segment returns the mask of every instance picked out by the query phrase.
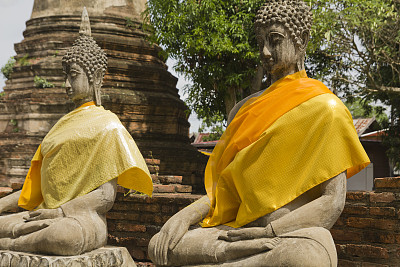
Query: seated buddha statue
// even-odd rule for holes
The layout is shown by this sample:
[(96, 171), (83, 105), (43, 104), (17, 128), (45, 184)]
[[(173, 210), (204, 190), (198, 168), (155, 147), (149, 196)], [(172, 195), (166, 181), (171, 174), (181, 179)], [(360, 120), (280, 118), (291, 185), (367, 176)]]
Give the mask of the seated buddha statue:
[(76, 108), (61, 118), (46, 135), (31, 161), (31, 166), (25, 180), (22, 190), (0, 199), (0, 213), (20, 206), (28, 211), (0, 216), (0, 249), (49, 255), (78, 255), (104, 246), (107, 242), (106, 212), (112, 208), (116, 195), (116, 184), (151, 195), (152, 191), (152, 181), (144, 159), (131, 136), (118, 119), (116, 115), (101, 106), (100, 90), (107, 65), (106, 53), (100, 48), (92, 37), (87, 11), (84, 9), (79, 37), (63, 57), (62, 64), (66, 77), (65, 85), (68, 96), (74, 103)]
[[(309, 7), (301, 0), (269, 0), (259, 10), (256, 16), (255, 27), (262, 65), (272, 84), (269, 88), (252, 95), (238, 103), (229, 114), (227, 128), (211, 154), (205, 172), (205, 187), (207, 195), (180, 211), (169, 219), (149, 243), (149, 256), (156, 265), (165, 266), (337, 266), (337, 255), (332, 237), (329, 231), (340, 215), (344, 207), (346, 194), (346, 180), (369, 164), (369, 159), (359, 141), (351, 115), (343, 103), (321, 82), (308, 78), (304, 68), (305, 51), (309, 40), (312, 18)], [(201, 227), (190, 227), (200, 223)]]

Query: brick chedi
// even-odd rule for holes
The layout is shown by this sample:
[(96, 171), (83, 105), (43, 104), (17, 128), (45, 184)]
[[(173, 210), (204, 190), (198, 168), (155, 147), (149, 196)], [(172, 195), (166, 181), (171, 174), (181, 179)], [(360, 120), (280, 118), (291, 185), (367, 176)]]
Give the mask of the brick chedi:
[[(176, 87), (177, 79), (168, 72), (165, 62), (161, 57), (159, 47), (147, 41), (140, 13), (145, 9), (146, 0), (71, 0), (67, 1), (47, 0), (35, 0), (31, 18), (27, 21), (22, 42), (15, 44), (16, 62), (11, 77), (6, 83), (4, 90), (5, 94), (0, 100), (0, 186), (9, 185), (11, 179), (23, 179), (29, 167), (31, 158), (44, 136), (61, 116), (72, 110), (72, 105), (68, 101), (63, 86), (65, 79), (62, 69), (61, 58), (77, 37), (79, 29), (83, 6), (87, 7), (90, 18), (93, 38), (106, 51), (108, 58), (108, 68), (102, 88), (102, 102), (104, 107), (117, 114), (124, 125), (133, 136), (144, 156), (161, 159), (160, 174), (183, 175), (183, 184), (194, 184), (194, 189), (201, 188), (201, 174), (204, 167), (204, 157), (191, 146), (188, 137), (189, 125), (186, 112), (187, 108), (179, 96)], [(35, 76), (42, 81), (34, 83)]]

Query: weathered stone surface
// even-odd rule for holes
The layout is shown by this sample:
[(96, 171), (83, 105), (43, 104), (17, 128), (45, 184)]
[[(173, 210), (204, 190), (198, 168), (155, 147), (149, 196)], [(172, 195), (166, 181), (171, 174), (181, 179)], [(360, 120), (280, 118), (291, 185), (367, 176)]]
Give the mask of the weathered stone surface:
[(102, 266), (115, 267), (134, 267), (136, 265), (125, 247), (116, 247), (108, 246), (77, 256), (66, 257), (58, 256), (51, 256), (9, 251), (0, 251), (0, 267), (30, 267), (43, 266), (54, 267), (69, 266), (78, 267), (80, 266), (85, 267), (89, 266), (98, 267)]

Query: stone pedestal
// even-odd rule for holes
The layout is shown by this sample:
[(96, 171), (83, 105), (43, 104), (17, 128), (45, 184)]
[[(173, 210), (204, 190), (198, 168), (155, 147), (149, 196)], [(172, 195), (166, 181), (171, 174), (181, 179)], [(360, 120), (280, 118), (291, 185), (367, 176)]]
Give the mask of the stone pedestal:
[(41, 266), (56, 267), (68, 266), (73, 267), (83, 266), (81, 267), (97, 267), (104, 266), (113, 267), (111, 266), (120, 267), (135, 267), (136, 265), (125, 247), (117, 247), (107, 246), (81, 255), (68, 257), (58, 256), (47, 256), (27, 253), (8, 251), (0, 251), (0, 267), (37, 267)]

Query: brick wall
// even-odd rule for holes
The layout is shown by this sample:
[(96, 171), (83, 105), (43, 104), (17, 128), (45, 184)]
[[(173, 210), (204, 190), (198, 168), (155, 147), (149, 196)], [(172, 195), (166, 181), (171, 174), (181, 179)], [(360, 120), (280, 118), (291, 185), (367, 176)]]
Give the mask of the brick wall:
[[(400, 266), (400, 177), (394, 178), (375, 178), (375, 190), (370, 192), (348, 192), (344, 211), (331, 231), (336, 244), (339, 258), (339, 266), (348, 267), (367, 267)], [(119, 187), (116, 201), (114, 206), (107, 216), (109, 232), (109, 245), (126, 246), (139, 266), (152, 266), (147, 256), (147, 246), (151, 237), (159, 231), (164, 223), (174, 214), (202, 196), (190, 194), (190, 188), (180, 184), (182, 178), (178, 176), (161, 176), (152, 174), (155, 185), (155, 192), (152, 198), (134, 193), (127, 193), (125, 189)], [(13, 188), (0, 188), (0, 198), (21, 187), (19, 182), (12, 183)], [(157, 172), (157, 160), (146, 160), (152, 172)]]
[(152, 198), (135, 194), (131, 194), (125, 195), (121, 192), (119, 192), (115, 203), (111, 211), (107, 215), (107, 219), (109, 234), (109, 244), (117, 246), (125, 246), (135, 260), (140, 262), (149, 261), (147, 254), (147, 247), (150, 240), (153, 235), (159, 232), (164, 223), (173, 215), (180, 210), (201, 197), (201, 195), (195, 195), (184, 193), (174, 193), (154, 194)]
[(400, 266), (400, 177), (394, 178), (376, 178), (374, 182), (374, 191), (370, 192), (348, 192), (344, 211), (334, 226), (331, 231), (335, 241), (339, 258), (339, 266), (349, 267), (384, 266)]

